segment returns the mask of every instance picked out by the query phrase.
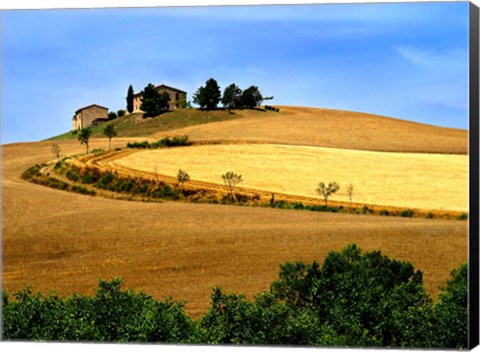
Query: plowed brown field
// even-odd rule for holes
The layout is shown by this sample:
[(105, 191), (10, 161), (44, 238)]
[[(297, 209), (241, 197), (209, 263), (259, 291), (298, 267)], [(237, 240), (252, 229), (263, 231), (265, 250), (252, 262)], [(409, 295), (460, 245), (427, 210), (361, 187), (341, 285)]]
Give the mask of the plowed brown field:
[[(409, 261), (424, 272), (424, 280), (427, 290), (435, 297), (438, 293), (438, 286), (445, 283), (450, 271), (467, 260), (467, 222), (321, 213), (260, 208), (199, 204), (131, 202), (79, 195), (51, 189), (20, 180), (21, 173), (31, 165), (52, 159), (49, 142), (3, 145), (2, 215), (3, 272), (2, 279), (4, 289), (12, 293), (32, 283), (35, 290), (48, 291), (55, 290), (62, 294), (81, 293), (93, 293), (99, 278), (123, 277), (126, 287), (142, 290), (159, 298), (170, 295), (173, 299), (187, 301), (186, 310), (196, 317), (208, 308), (211, 287), (218, 285), (226, 289), (251, 295), (267, 288), (278, 275), (279, 265), (287, 261), (323, 259), (329, 250), (339, 250), (352, 241), (365, 250), (379, 250), (391, 257)], [(76, 141), (61, 142), (62, 153), (81, 153), (85, 149)], [(93, 140), (91, 148), (107, 146), (106, 140)], [(114, 144), (123, 146), (127, 140), (114, 139)]]
[[(414, 152), (457, 154), (466, 154), (468, 150), (468, 135), (466, 130), (433, 126), (392, 118), (369, 114), (347, 111), (313, 108), (285, 106), (280, 106), (280, 113), (245, 110), (235, 111), (237, 119), (197, 125), (175, 130), (173, 133), (177, 135), (188, 135), (191, 140), (242, 141), (246, 142), (273, 143), (307, 146), (315, 146), (346, 149), (381, 151)], [(172, 130), (156, 133), (157, 138), (172, 135)]]

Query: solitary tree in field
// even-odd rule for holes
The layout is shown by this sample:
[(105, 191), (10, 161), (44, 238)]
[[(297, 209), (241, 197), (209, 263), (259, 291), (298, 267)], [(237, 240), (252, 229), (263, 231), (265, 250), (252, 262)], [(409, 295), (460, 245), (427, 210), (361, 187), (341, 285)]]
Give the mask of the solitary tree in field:
[(109, 150), (111, 150), (111, 141), (113, 137), (117, 136), (117, 133), (113, 125), (109, 124), (104, 128), (103, 133), (109, 140)]
[(186, 171), (179, 169), (177, 175), (177, 179), (181, 186), (181, 190), (183, 194), (184, 191), (184, 183), (189, 181), (190, 180), (190, 176), (189, 175)]
[(132, 113), (134, 109), (134, 91), (132, 85), (130, 85), (128, 89), (126, 100), (127, 102), (127, 111), (130, 113)]
[(239, 183), (243, 182), (242, 176), (234, 173), (235, 172), (229, 171), (223, 175), (221, 176), (223, 181), (226, 186), (228, 186), (231, 196), (232, 202), (234, 199), (233, 188)]
[(78, 133), (78, 139), (82, 145), (85, 144), (86, 146), (86, 152), (88, 155), (89, 149), (89, 140), (91, 136), (92, 132), (91, 128), (87, 127), (88, 128), (82, 128)]
[(53, 153), (56, 157), (58, 160), (60, 157), (61, 148), (59, 144), (55, 143), (53, 143), (51, 147), (52, 154)]
[(353, 191), (354, 192), (353, 184), (349, 184), (347, 187), (346, 191), (348, 196), (350, 200), (350, 209), (352, 206)]
[(316, 190), (319, 195), (323, 196), (325, 203), (326, 206), (328, 206), (328, 198), (333, 194), (339, 190), (340, 186), (335, 182), (331, 182), (327, 185), (324, 184), (326, 183), (320, 182)]

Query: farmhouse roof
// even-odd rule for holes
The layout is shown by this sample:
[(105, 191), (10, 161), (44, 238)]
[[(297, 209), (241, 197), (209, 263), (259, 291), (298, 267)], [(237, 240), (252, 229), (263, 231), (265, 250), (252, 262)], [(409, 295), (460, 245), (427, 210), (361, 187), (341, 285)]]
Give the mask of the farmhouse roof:
[(101, 106), (97, 104), (92, 104), (87, 106), (86, 106), (79, 109), (74, 113), (76, 114), (83, 110), (93, 107), (95, 107), (95, 106), (100, 108), (108, 110), (109, 109), (103, 106)]
[[(155, 86), (155, 89), (158, 90), (163, 88), (164, 89), (168, 89), (176, 91), (180, 93), (186, 93), (184, 94), (188, 93), (184, 91), (174, 87), (168, 86), (164, 84), (162, 84)], [(135, 97), (139, 96), (143, 94), (143, 91), (140, 92), (135, 94), (134, 97)]]

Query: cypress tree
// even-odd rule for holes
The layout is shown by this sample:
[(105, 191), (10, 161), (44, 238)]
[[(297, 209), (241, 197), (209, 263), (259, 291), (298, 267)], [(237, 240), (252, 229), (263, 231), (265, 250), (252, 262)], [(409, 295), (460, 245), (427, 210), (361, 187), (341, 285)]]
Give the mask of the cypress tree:
[(130, 113), (132, 113), (134, 109), (134, 103), (133, 105), (134, 95), (134, 91), (132, 85), (130, 85), (128, 89), (126, 100), (127, 102), (127, 111)]

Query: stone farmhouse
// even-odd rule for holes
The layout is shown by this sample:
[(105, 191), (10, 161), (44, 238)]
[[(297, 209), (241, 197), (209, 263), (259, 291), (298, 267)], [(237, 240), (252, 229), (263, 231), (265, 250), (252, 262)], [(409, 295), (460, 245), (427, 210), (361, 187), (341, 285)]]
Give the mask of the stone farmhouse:
[[(182, 100), (186, 101), (187, 92), (181, 90), (176, 88), (162, 84), (155, 87), (156, 91), (160, 93), (166, 92), (170, 95), (169, 108), (171, 109), (175, 109), (179, 108)], [(140, 110), (141, 103), (142, 105), (141, 98), (143, 95), (143, 91), (134, 95), (133, 106), (133, 112), (142, 112), (141, 108)]]
[(108, 108), (95, 104), (94, 104), (78, 109), (75, 113), (72, 119), (72, 130), (77, 130), (91, 126), (108, 120)]

